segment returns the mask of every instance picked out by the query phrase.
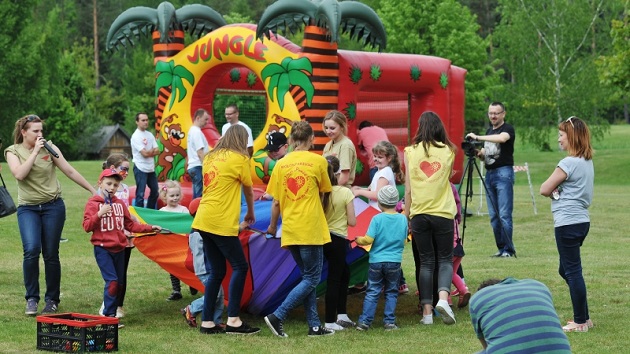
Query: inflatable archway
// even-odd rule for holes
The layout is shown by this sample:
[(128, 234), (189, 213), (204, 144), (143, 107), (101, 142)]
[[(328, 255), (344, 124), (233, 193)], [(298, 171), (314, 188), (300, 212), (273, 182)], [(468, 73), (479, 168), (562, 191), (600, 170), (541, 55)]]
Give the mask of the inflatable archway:
[[(318, 73), (309, 59), (300, 55), (301, 48), (278, 35), (264, 41), (256, 40), (255, 25), (240, 24), (221, 27), (209, 33), (165, 61), (158, 61), (156, 65), (156, 87), (163, 112), (157, 135), (161, 151), (157, 159), (159, 179), (183, 180), (186, 170), (186, 156), (187, 132), (192, 123), (191, 116), (200, 107), (212, 112), (213, 97), (217, 88), (239, 92), (256, 91), (265, 93), (267, 103), (266, 122), (260, 135), (255, 137), (252, 175), (255, 184), (262, 185), (266, 183), (275, 163), (263, 151), (267, 134), (276, 131), (288, 133), (292, 122), (304, 118), (291, 89), (300, 88), (300, 106), (308, 105), (313, 93), (312, 76)], [(417, 127), (417, 119), (424, 110), (433, 110), (443, 118), (450, 135), (458, 145), (464, 132), (464, 86), (465, 70), (451, 65), (449, 60), (430, 56), (346, 51), (339, 50), (339, 94), (336, 98), (338, 110), (345, 112), (349, 119), (349, 137), (355, 141), (358, 122), (368, 120), (386, 128), (391, 141), (401, 149), (408, 144)], [(218, 138), (218, 133), (213, 121), (203, 131), (212, 146)], [(360, 184), (369, 184), (367, 171), (359, 166), (356, 181)], [(316, 150), (320, 150), (327, 139), (320, 134), (316, 140)], [(455, 163), (463, 164), (463, 156), (459, 154)], [(359, 157), (363, 165), (367, 162), (364, 157)], [(164, 95), (163, 88), (171, 88)]]

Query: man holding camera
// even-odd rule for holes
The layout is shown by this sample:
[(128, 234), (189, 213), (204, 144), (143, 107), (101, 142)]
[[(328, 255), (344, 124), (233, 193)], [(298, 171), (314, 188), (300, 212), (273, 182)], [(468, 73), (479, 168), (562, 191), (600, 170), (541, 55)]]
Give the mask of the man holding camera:
[(505, 123), (505, 106), (500, 102), (492, 102), (488, 110), (488, 117), (492, 126), (486, 131), (486, 135), (477, 135), (470, 132), (465, 138), (484, 142), (484, 147), (478, 151), (477, 156), (484, 159), (484, 164), (487, 171), (485, 178), (487, 190), (487, 201), (490, 220), (498, 250), (493, 256), (498, 257), (514, 257), (516, 252), (512, 241), (513, 227), (512, 219), (514, 174), (513, 167), (514, 163), (513, 158), (515, 135), (515, 131), (512, 125)]

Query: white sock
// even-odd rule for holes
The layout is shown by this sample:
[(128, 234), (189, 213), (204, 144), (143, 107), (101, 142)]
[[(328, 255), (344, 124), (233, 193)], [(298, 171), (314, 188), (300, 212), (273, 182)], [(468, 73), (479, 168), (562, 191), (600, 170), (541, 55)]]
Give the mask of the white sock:
[(324, 326), (326, 329), (330, 329), (335, 331), (339, 331), (344, 330), (344, 327), (341, 326), (335, 323), (325, 323), (325, 326)]
[(338, 320), (346, 321), (348, 322), (352, 322), (350, 318), (349, 318), (347, 314), (338, 314), (337, 319)]

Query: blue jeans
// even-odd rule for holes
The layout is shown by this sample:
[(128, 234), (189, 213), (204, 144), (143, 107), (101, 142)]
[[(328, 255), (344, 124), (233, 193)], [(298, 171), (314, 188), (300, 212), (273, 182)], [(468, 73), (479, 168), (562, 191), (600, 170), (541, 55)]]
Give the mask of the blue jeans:
[(239, 238), (235, 236), (220, 236), (205, 232), (199, 231), (203, 241), (204, 252), (211, 265), (209, 276), (205, 283), (204, 302), (204, 306), (202, 314), (202, 321), (212, 321), (212, 317), (215, 313), (215, 306), (220, 288), (227, 271), (226, 264), (226, 259), (230, 264), (232, 271), (228, 292), (228, 317), (238, 317), (239, 315), (241, 300), (249, 266), (246, 260)]
[(125, 254), (124, 250), (117, 253), (113, 253), (100, 246), (94, 246), (94, 254), (96, 262), (99, 267), (102, 277), (105, 282), (103, 299), (104, 305), (103, 315), (108, 316), (115, 316), (117, 308), (119, 304), (119, 298), (123, 288), (122, 285), (125, 280)]
[(401, 272), (401, 263), (395, 262), (382, 262), (380, 263), (370, 263), (368, 273), (368, 283), (363, 306), (363, 311), (359, 318), (359, 322), (369, 326), (373, 321), (381, 291), (383, 291), (385, 300), (384, 313), (384, 324), (395, 324), (395, 311), (397, 303), (398, 291), (398, 284)]
[(301, 273), (302, 279), (291, 291), (279, 307), (272, 313), (281, 321), (285, 321), (290, 311), (303, 303), (307, 322), (309, 327), (319, 327), (321, 323), (317, 313), (316, 294), (316, 287), (320, 281), (323, 264), (323, 246), (319, 245), (293, 245), (288, 247)]
[[(216, 324), (222, 324), (222, 315), (224, 307), (224, 293), (222, 287), (220, 287), (215, 304), (215, 308), (212, 321)], [(190, 306), (190, 310), (193, 316), (195, 316), (200, 313), (201, 313), (204, 307), (204, 301), (205, 295), (191, 302)], [(198, 275), (199, 280), (204, 284), (206, 283), (209, 277), (208, 273), (203, 275)]]
[(193, 199), (197, 198), (202, 196), (203, 191), (202, 168), (201, 166), (197, 166), (191, 168), (187, 171), (190, 176), (192, 180), (193, 190)]
[(512, 217), (514, 194), (513, 196), (514, 175), (513, 166), (504, 166), (494, 169), (490, 169), (486, 171), (485, 181), (487, 189), (487, 194), (486, 196), (491, 224), (495, 238), (496, 245), (499, 251), (506, 252), (512, 254), (516, 253), (512, 238), (513, 234), (513, 226)]
[(23, 271), (24, 283), (26, 290), (25, 299), (34, 298), (38, 301), (40, 300), (39, 275), (39, 257), (41, 252), (44, 262), (46, 287), (45, 300), (52, 300), (59, 303), (60, 292), (61, 268), (59, 257), (59, 243), (62, 233), (66, 216), (65, 202), (59, 198), (52, 201), (38, 205), (22, 205), (17, 208), (17, 217), (23, 248)]
[(134, 205), (137, 207), (145, 207), (144, 202), (145, 187), (148, 186), (150, 190), (150, 194), (147, 203), (146, 208), (157, 209), (157, 201), (159, 193), (158, 187), (159, 189), (157, 178), (155, 172), (146, 173), (141, 171), (135, 166), (133, 167), (135, 182), (136, 180), (136, 192)]
[(582, 272), (580, 248), (589, 231), (590, 223), (584, 223), (555, 227), (555, 237), (560, 259), (559, 269), (559, 273), (569, 286), (574, 315), (574, 322), (580, 324), (584, 323), (590, 318), (588, 308), (586, 287)]
[(437, 292), (446, 291), (450, 293), (453, 271), (453, 262), (452, 264), (454, 226), (453, 219), (449, 219), (442, 217), (425, 214), (420, 214), (414, 216), (411, 220), (411, 230), (419, 256), (420, 263), (419, 280), (419, 289), (421, 297), (420, 304), (433, 304), (434, 284), (434, 273), (437, 269)]

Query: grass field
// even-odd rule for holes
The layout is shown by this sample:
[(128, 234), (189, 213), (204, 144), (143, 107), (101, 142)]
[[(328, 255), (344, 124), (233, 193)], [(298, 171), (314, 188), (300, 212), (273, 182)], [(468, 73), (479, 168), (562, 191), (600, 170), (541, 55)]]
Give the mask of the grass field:
[[(126, 307), (125, 328), (120, 330), (120, 351), (134, 353), (195, 353), (199, 352), (300, 353), (346, 352), (351, 353), (472, 353), (481, 348), (473, 332), (467, 310), (456, 311), (457, 325), (447, 326), (438, 321), (432, 326), (422, 326), (416, 310), (417, 300), (413, 295), (403, 295), (398, 300), (397, 319), (401, 329), (393, 332), (384, 332), (379, 325), (382, 318), (382, 302), (377, 311), (374, 329), (365, 333), (349, 330), (324, 338), (309, 338), (302, 308), (294, 310), (284, 327), (290, 338), (284, 340), (274, 337), (266, 327), (262, 318), (245, 314), (243, 319), (262, 328), (261, 334), (248, 337), (204, 336), (186, 326), (178, 310), (194, 298), (186, 292), (183, 300), (176, 302), (164, 301), (170, 292), (169, 275), (135, 249), (131, 259)], [(630, 126), (613, 126), (611, 132), (603, 141), (595, 143), (595, 191), (591, 214), (591, 230), (582, 249), (584, 272), (588, 290), (590, 314), (597, 327), (586, 333), (568, 333), (574, 353), (626, 353), (630, 345), (623, 324), (630, 314), (630, 284), (626, 253), (630, 243), (623, 220), (628, 216), (628, 177), (630, 173)], [(515, 259), (498, 259), (489, 257), (495, 250), (494, 241), (487, 216), (468, 217), (465, 233), (466, 256), (463, 261), (467, 282), (472, 291), (483, 280), (490, 277), (534, 278), (543, 282), (551, 289), (558, 314), (563, 322), (572, 317), (568, 288), (557, 272), (557, 258), (549, 200), (538, 195), (538, 189), (565, 153), (559, 152), (539, 152), (534, 148), (517, 144), (515, 158), (517, 165), (529, 164), (538, 214), (534, 213), (525, 171), (517, 173), (515, 190), (514, 241), (519, 257)], [(61, 311), (95, 314), (102, 300), (102, 281), (87, 234), (81, 228), (82, 211), (89, 194), (59, 173), (67, 208), (64, 236), (70, 241), (61, 245), (62, 279)], [(22, 283), (22, 248), (15, 215), (0, 220), (0, 240), (2, 247), (0, 262), (0, 324), (2, 328), (1, 353), (21, 353), (36, 352), (36, 319), (24, 315), (24, 289)], [(100, 162), (80, 161), (71, 163), (89, 180), (95, 181), (100, 171)], [(415, 270), (410, 246), (405, 249), (403, 267), (413, 294), (417, 287), (410, 276)], [(349, 296), (349, 314), (355, 321), (361, 311), (363, 295)], [(17, 196), (15, 181), (3, 162), (3, 175), (13, 196)], [(469, 203), (469, 210), (474, 211), (479, 198), (476, 194)], [(317, 303), (323, 320), (323, 298)], [(39, 279), (43, 287), (43, 273)]]

